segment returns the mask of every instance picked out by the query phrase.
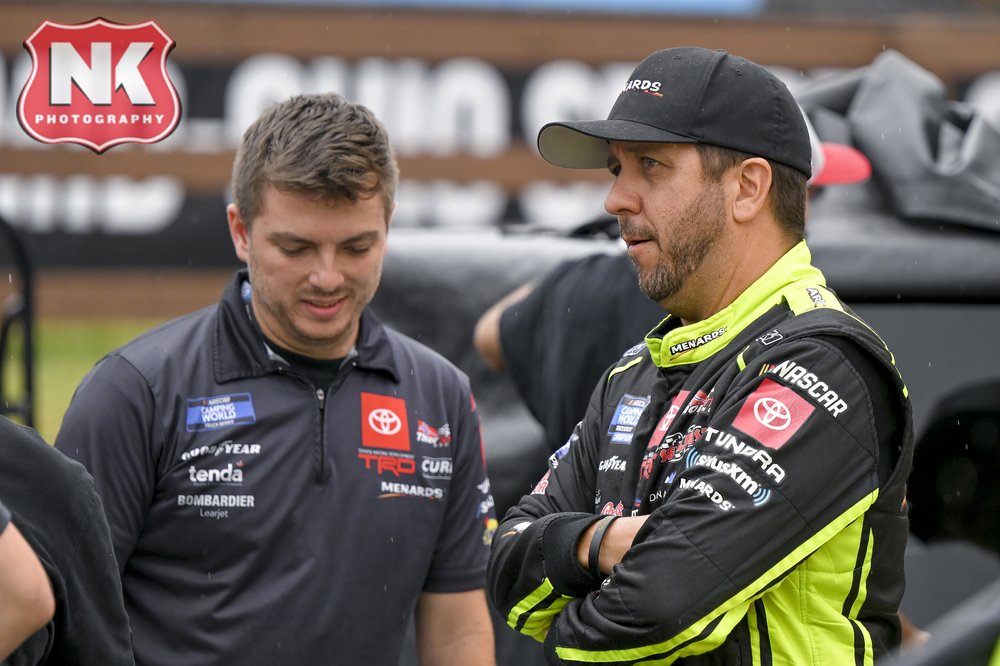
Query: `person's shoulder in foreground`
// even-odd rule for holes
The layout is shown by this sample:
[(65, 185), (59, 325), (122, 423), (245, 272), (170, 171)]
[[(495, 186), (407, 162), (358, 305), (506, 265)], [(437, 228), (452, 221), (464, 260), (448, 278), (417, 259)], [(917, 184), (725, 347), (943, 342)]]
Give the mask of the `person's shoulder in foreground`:
[(0, 495), (13, 516), (11, 526), (16, 525), (40, 561), (54, 607), (49, 612), (50, 620), (18, 646), (4, 663), (19, 664), (91, 664), (128, 665), (133, 663), (128, 622), (109, 532), (102, 505), (90, 476), (82, 466), (51, 447), (33, 430), (0, 416)]
[(0, 500), (0, 659), (5, 659), (31, 635), (46, 625), (53, 617), (55, 603), (50, 582), (34, 551), (15, 525), (11, 524), (9, 511)]
[(489, 543), (496, 525), (481, 444), (478, 415), (467, 377), (435, 352), (384, 327), (367, 307), (379, 284), (399, 173), (385, 130), (367, 108), (332, 94), (297, 96), (268, 108), (245, 132), (233, 169), (233, 202), (226, 210), (236, 256), (248, 266), (234, 276), (218, 305), (170, 322), (104, 358), (81, 384), (64, 419), (56, 446), (88, 464), (105, 499), (126, 594), (136, 656), (143, 664), (173, 664), (194, 658), (201, 663), (395, 663), (399, 658), (408, 621), (415, 619), (418, 650), (424, 662), (492, 663), (493, 642), (484, 586)]
[(540, 131), (538, 146), (545, 160), (570, 168), (608, 168), (614, 179), (604, 207), (617, 218), (642, 290), (670, 313), (638, 347), (608, 369), (568, 444), (550, 457), (549, 470), (534, 490), (503, 518), (494, 541), (489, 574), (491, 599), (511, 626), (544, 642), (552, 662), (814, 663), (817, 653), (833, 663), (871, 663), (900, 641), (899, 607), (906, 533), (905, 483), (912, 453), (910, 407), (902, 380), (884, 343), (838, 299), (812, 261), (804, 237), (807, 180), (811, 173), (810, 140), (803, 115), (785, 86), (765, 68), (727, 52), (685, 47), (656, 51), (637, 65), (606, 120), (550, 123)]

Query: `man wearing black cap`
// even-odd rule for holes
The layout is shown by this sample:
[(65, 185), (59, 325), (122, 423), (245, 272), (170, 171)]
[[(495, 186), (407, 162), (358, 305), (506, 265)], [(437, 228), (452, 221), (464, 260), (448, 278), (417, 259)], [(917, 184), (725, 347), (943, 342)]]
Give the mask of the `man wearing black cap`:
[(606, 121), (550, 123), (539, 134), (538, 147), (546, 161), (572, 168), (608, 168), (615, 179), (604, 205), (617, 218), (642, 290), (672, 314), (605, 373), (569, 443), (551, 457), (549, 470), (529, 496), (508, 512), (496, 533), (490, 566), (490, 597), (511, 626), (544, 642), (551, 663), (871, 663), (901, 640), (897, 612), (903, 589), (903, 554), (907, 531), (905, 488), (912, 452), (910, 408), (905, 387), (883, 342), (836, 297), (810, 259), (803, 232), (811, 153), (806, 123), (787, 88), (761, 66), (722, 51), (676, 47), (652, 54), (635, 68)]

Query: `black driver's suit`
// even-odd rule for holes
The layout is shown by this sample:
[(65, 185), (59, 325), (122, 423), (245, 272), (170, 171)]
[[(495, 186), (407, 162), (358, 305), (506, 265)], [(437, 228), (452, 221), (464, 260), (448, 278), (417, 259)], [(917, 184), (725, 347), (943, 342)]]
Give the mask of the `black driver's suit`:
[[(907, 532), (905, 485), (912, 453), (909, 400), (886, 345), (826, 288), (804, 242), (793, 248), (731, 305), (709, 319), (686, 326), (670, 316), (607, 371), (595, 391), (586, 415), (565, 447), (552, 456), (546, 477), (502, 519), (493, 547), (489, 573), (491, 599), (511, 626), (544, 642), (551, 663), (867, 664), (899, 642), (898, 606), (903, 592), (903, 554)], [(623, 559), (604, 582), (578, 564), (576, 544), (597, 515), (649, 516)]]

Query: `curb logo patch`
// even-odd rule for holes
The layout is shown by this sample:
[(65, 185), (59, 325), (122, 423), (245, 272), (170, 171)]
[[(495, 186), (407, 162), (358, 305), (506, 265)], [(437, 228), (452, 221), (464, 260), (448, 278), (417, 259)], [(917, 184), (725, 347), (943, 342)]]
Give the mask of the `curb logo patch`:
[(114, 145), (129, 142), (148, 144), (162, 140), (174, 131), (180, 119), (180, 101), (166, 70), (166, 58), (175, 43), (154, 21), (127, 25), (96, 18), (86, 23), (69, 25), (45, 21), (23, 42), (32, 59), (32, 69), (18, 102), (18, 120), (27, 134), (43, 143), (78, 143), (100, 154)]
[(747, 398), (733, 422), (733, 427), (758, 441), (765, 447), (776, 450), (781, 448), (802, 426), (815, 410), (813, 405), (790, 389), (770, 379), (764, 379), (756, 391)]

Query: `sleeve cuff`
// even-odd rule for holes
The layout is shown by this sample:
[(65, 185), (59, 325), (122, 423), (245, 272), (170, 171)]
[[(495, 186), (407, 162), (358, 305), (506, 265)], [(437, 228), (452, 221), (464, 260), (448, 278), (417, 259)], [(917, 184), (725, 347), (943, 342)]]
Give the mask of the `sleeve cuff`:
[(544, 571), (545, 575), (553, 585), (554, 591), (560, 594), (574, 597), (585, 596), (601, 582), (579, 563), (577, 556), (577, 545), (581, 536), (589, 526), (602, 517), (597, 515), (581, 513), (558, 514), (546, 527), (542, 540)]

